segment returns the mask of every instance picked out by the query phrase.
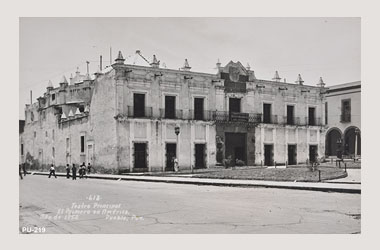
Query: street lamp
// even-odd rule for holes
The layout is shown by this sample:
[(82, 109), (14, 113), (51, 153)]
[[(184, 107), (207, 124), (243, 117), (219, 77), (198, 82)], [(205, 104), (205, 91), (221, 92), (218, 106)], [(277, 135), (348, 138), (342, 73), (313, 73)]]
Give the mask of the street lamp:
[(342, 139), (340, 138), (338, 138), (337, 143), (337, 147), (338, 145), (337, 150), (337, 158), (342, 159), (342, 152), (341, 148), (342, 144)]
[(358, 137), (360, 133), (360, 130), (357, 128), (355, 128), (355, 157), (354, 157), (355, 159), (358, 154)]
[[(176, 141), (176, 157), (175, 155), (176, 162), (174, 162), (174, 168), (175, 172), (178, 171), (178, 167), (179, 163), (178, 159), (179, 151), (179, 141), (180, 127), (177, 123), (175, 127)], [(177, 163), (177, 167), (176, 165)]]

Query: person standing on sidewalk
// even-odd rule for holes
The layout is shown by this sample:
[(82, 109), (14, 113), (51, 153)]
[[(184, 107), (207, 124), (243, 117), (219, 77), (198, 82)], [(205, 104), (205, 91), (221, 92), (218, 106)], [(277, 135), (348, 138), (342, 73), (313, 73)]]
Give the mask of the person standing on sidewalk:
[(50, 178), (52, 174), (53, 174), (56, 179), (57, 177), (55, 173), (55, 169), (53, 164), (51, 164), (49, 176), (48, 178)]
[(91, 172), (92, 167), (89, 161), (87, 168), (88, 172), (89, 175)]
[(20, 163), (19, 165), (19, 175), (21, 180), (23, 180), (22, 171), (21, 173), (22, 168)]
[(24, 176), (26, 176), (27, 173), (26, 168), (26, 163), (23, 163), (22, 166), (22, 168)]
[(70, 168), (68, 163), (66, 166), (66, 171), (67, 175), (66, 176), (68, 180), (70, 177)]
[(72, 180), (76, 180), (77, 171), (77, 167), (76, 169), (74, 162), (72, 165)]

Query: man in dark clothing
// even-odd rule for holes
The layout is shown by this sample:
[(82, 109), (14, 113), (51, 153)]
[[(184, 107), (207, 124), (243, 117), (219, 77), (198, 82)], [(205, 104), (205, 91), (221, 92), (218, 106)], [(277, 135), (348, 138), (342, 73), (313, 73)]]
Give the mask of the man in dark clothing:
[(23, 178), (21, 170), (22, 168), (20, 163), (19, 165), (19, 174), (21, 181)]
[(72, 165), (72, 179), (75, 180), (76, 180), (77, 168), (76, 169), (74, 162)]
[(70, 171), (69, 164), (66, 165), (67, 179), (71, 178), (70, 177)]
[(24, 176), (26, 176), (27, 173), (26, 168), (26, 163), (23, 163), (22, 166)]
[(80, 178), (84, 178), (86, 176), (87, 179), (86, 172), (86, 167), (84, 161), (80, 167), (80, 172), (81, 170), (80, 177)]
[(51, 164), (49, 176), (48, 178), (50, 178), (52, 174), (53, 174), (56, 179), (57, 177), (55, 173), (55, 169), (53, 164)]
[(88, 174), (90, 174), (92, 167), (90, 163), (88, 163), (88, 168), (87, 166)]

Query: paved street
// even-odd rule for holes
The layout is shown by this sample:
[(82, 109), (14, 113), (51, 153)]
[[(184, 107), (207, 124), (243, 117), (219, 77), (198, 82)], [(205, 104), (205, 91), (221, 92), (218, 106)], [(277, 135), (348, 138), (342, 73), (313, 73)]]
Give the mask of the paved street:
[(74, 181), (62, 177), (49, 179), (45, 176), (33, 176), (29, 175), (20, 182), (20, 232), (22, 227), (44, 227), (47, 233), (357, 233), (361, 232), (360, 217), (360, 194), (333, 193), (269, 188), (248, 188), (205, 186), (143, 182), (87, 179)]

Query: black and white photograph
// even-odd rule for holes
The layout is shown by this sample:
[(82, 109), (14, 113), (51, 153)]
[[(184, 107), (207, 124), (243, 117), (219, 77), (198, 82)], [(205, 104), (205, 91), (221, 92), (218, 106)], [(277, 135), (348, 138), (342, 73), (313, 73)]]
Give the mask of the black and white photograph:
[(361, 234), (361, 17), (166, 17), (82, 17), (19, 17), (19, 234)]

